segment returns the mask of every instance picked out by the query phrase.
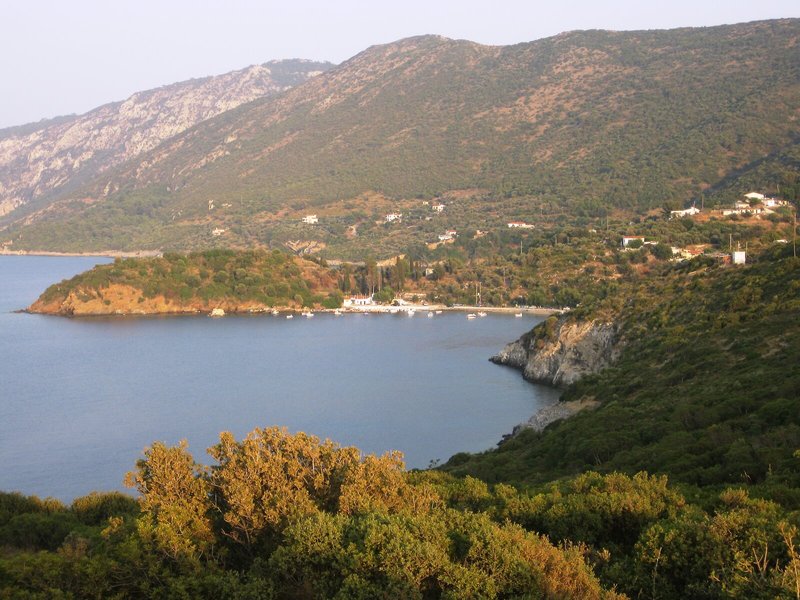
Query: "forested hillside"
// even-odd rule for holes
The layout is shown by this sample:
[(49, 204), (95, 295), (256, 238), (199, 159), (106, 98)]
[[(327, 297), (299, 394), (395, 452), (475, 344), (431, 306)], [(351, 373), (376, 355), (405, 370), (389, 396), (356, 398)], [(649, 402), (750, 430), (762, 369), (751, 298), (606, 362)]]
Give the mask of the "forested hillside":
[[(599, 408), (549, 426), (542, 432), (526, 431), (485, 455), (456, 455), (443, 467), (451, 473), (473, 475), (489, 481), (542, 482), (588, 469), (634, 473), (643, 470), (702, 487), (735, 484), (755, 485), (762, 493), (793, 505), (800, 501), (800, 471), (793, 451), (800, 447), (800, 331), (800, 259), (793, 258), (791, 246), (779, 245), (751, 259), (757, 262), (747, 266), (721, 266), (716, 258), (700, 257), (643, 278), (618, 283), (593, 297), (561, 320), (611, 322), (619, 328), (620, 359), (611, 367), (565, 388), (563, 400), (591, 399), (600, 403)], [(553, 323), (545, 323), (532, 333), (544, 341), (553, 329)]]
[[(423, 199), (449, 198), (448, 208), (438, 219), (443, 229), (458, 215), (470, 227), (479, 228), (489, 210), (492, 221), (540, 215), (555, 208), (566, 217), (642, 212), (671, 202), (681, 206), (749, 171), (751, 184), (781, 184), (755, 168), (767, 158), (793, 151), (800, 100), (800, 64), (797, 60), (800, 20), (779, 20), (709, 28), (620, 33), (603, 31), (570, 32), (545, 40), (496, 48), (428, 35), (368, 49), (338, 67), (274, 99), (264, 99), (227, 112), (165, 142), (147, 155), (76, 189), (51, 208), (3, 233), (18, 248), (82, 249), (137, 248), (200, 248), (221, 243), (252, 246), (301, 240), (358, 247), (363, 231), (394, 210), (406, 211)], [(299, 219), (307, 213), (321, 213), (319, 227), (302, 226)], [(224, 240), (211, 237), (213, 227), (225, 228)], [(410, 239), (424, 241), (421, 230)]]

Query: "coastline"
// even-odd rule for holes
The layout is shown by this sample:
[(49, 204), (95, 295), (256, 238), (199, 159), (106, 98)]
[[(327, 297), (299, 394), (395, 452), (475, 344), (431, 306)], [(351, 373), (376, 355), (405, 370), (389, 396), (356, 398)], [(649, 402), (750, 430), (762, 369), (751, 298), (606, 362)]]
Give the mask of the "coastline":
[(87, 257), (128, 258), (140, 258), (155, 257), (163, 255), (161, 251), (112, 251), (112, 250), (92, 252), (72, 252), (38, 251), (12, 250), (6, 248), (0, 248), (0, 256), (34, 256), (57, 257)]
[(527, 420), (516, 425), (510, 434), (504, 435), (498, 445), (517, 436), (521, 432), (530, 429), (537, 432), (541, 432), (549, 425), (558, 421), (568, 419), (585, 410), (591, 410), (596, 408), (601, 404), (597, 400), (591, 399), (583, 399), (563, 402), (559, 400), (540, 408)]
[[(106, 311), (68, 313), (51, 310), (31, 310), (36, 303), (17, 311), (23, 313), (85, 318), (102, 317), (142, 317), (213, 316), (217, 318), (239, 315), (270, 315), (275, 311), (281, 315), (300, 315), (307, 312), (315, 314), (395, 314), (415, 314), (426, 315), (430, 312), (452, 312), (475, 313), (481, 312), (497, 314), (522, 314), (538, 316), (546, 316), (562, 313), (562, 309), (538, 307), (510, 307), (448, 306), (435, 304), (430, 305), (414, 304), (406, 304), (402, 306), (384, 305), (349, 306), (336, 309), (325, 308), (269, 307), (264, 306), (236, 309), (225, 309), (224, 306), (202, 308), (177, 306), (170, 310), (147, 311), (143, 310), (125, 311), (110, 306)], [(224, 312), (219, 315), (210, 313), (217, 308), (222, 308)]]

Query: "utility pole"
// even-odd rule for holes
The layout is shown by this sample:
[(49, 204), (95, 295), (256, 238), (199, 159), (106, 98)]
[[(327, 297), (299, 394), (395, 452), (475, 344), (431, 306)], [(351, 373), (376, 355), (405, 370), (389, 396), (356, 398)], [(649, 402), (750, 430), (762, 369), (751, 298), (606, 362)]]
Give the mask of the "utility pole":
[(793, 205), (793, 245), (793, 257), (796, 258), (797, 256), (796, 248), (797, 226), (797, 207)]

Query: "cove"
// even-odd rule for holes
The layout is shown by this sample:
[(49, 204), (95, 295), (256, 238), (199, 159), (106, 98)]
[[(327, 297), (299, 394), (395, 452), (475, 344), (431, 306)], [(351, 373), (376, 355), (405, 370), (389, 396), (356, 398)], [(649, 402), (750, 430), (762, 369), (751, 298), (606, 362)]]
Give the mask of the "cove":
[(361, 448), (365, 452), (403, 451), (408, 468), (424, 468), (433, 460), (445, 460), (455, 452), (488, 450), (516, 425), (558, 397), (558, 391), (523, 381), (518, 372), (492, 364), (486, 359), (541, 320), (532, 316), (491, 315), (468, 321), (463, 313), (445, 313), (434, 317), (396, 315), (317, 315), (310, 319), (269, 316), (93, 318), (71, 319), (13, 312), (30, 304), (48, 285), (109, 260), (84, 257), (1, 256), (0, 265), (0, 409), (0, 490), (53, 496), (66, 501), (94, 490), (122, 489), (122, 479), (149, 444), (158, 439), (172, 445), (186, 438), (198, 462), (210, 462), (204, 450), (217, 441), (219, 431), (230, 430), (239, 438), (254, 428), (276, 425)]

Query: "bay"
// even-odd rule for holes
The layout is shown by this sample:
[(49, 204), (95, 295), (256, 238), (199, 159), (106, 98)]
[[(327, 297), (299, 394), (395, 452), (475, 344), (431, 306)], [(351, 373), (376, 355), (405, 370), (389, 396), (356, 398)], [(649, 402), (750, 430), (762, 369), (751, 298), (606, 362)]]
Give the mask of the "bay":
[(487, 358), (541, 319), (498, 314), (468, 321), (463, 313), (445, 313), (434, 317), (396, 315), (317, 315), (310, 319), (265, 316), (97, 318), (70, 319), (13, 312), (29, 305), (47, 286), (111, 259), (86, 257), (1, 256), (0, 267), (0, 490), (55, 497), (66, 501), (94, 490), (121, 490), (124, 473), (132, 469), (144, 448), (157, 439), (172, 444), (186, 438), (198, 462), (209, 462), (205, 449), (217, 441), (219, 431), (228, 430), (240, 438), (255, 427), (282, 426), (361, 448), (365, 452), (403, 451), (409, 468), (424, 468), (433, 460), (444, 460), (456, 452), (487, 450), (516, 425), (559, 396), (555, 390), (525, 382), (518, 372), (489, 363)]

